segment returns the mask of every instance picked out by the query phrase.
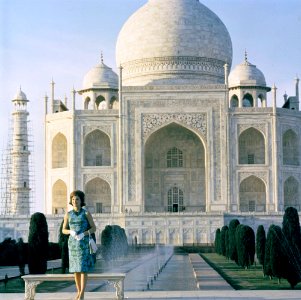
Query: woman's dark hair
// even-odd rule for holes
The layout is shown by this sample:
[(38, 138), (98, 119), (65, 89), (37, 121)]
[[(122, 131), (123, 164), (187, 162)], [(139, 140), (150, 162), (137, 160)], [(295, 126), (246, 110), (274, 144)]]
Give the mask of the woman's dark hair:
[(86, 205), (85, 202), (85, 196), (84, 192), (83, 192), (79, 190), (77, 190), (73, 191), (70, 195), (70, 200), (69, 204), (72, 205), (72, 197), (77, 196), (80, 198), (81, 202), (81, 207), (85, 206)]

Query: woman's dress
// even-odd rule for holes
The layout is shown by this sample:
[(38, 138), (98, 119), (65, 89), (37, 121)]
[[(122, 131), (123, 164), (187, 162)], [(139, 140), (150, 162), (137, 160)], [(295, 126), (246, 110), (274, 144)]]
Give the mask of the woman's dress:
[[(84, 238), (79, 241), (70, 235), (68, 240), (69, 256), (69, 273), (82, 272), (86, 272), (90, 271), (93, 267), (93, 258), (90, 253), (89, 246), (89, 236), (84, 236)], [(82, 233), (90, 228), (90, 226), (86, 214), (86, 210), (82, 209), (77, 212), (73, 210), (68, 212), (68, 219), (70, 230), (74, 230), (78, 234)]]

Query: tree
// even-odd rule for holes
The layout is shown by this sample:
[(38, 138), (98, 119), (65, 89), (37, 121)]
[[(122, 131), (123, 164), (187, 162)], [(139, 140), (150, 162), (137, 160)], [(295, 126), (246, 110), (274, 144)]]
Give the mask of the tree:
[(46, 219), (44, 214), (37, 212), (32, 215), (30, 222), (28, 242), (28, 266), (30, 274), (42, 274), (46, 273), (47, 267), (48, 245), (48, 227)]
[(283, 218), (282, 227), (282, 229), (283, 233), (287, 240), (287, 241), (294, 251), (299, 255), (301, 251), (301, 242), (300, 225), (298, 212), (295, 208), (291, 207), (286, 208)]
[(255, 247), (255, 237), (253, 229), (249, 226), (241, 224), (237, 226), (236, 231), (236, 235), (237, 257), (237, 262), (241, 267), (248, 268), (254, 263)]
[(69, 235), (64, 234), (62, 233), (62, 229), (64, 221), (62, 221), (60, 226), (59, 237), (59, 243), (61, 254), (61, 262), (62, 274), (64, 274), (66, 273), (66, 269), (69, 268), (69, 260), (68, 245)]
[(264, 265), (265, 249), (266, 239), (265, 230), (263, 226), (264, 225), (259, 225), (257, 229), (256, 236), (256, 254), (258, 261), (262, 266), (262, 269), (264, 269)]
[(271, 232), (270, 235), (270, 239), (269, 241), (270, 245), (269, 250), (270, 248), (270, 266), (272, 273), (274, 277), (278, 278), (278, 282), (280, 283), (281, 278), (286, 278), (287, 276), (288, 259), (286, 251), (286, 249), (288, 246), (281, 229), (280, 227), (275, 225), (271, 225), (269, 231)]
[(269, 276), (271, 280), (273, 276), (273, 274), (271, 266), (271, 247), (272, 231), (271, 227), (273, 226), (272, 224), (269, 228), (267, 235), (265, 249), (265, 254), (263, 268), (264, 266), (264, 275)]
[(226, 258), (229, 259), (229, 230), (227, 230), (225, 236), (226, 251)]
[(19, 238), (17, 244), (16, 243), (18, 256), (18, 261), (20, 276), (21, 276), (25, 275), (25, 271), (26, 257), (26, 253), (27, 247), (26, 249), (25, 243), (24, 243), (22, 238)]
[(220, 238), (221, 232), (219, 228), (216, 230), (215, 237), (215, 243), (214, 241), (215, 247), (215, 252), (218, 254), (222, 253), (221, 252), (220, 242)]
[(240, 223), (238, 219), (234, 219), (230, 221), (229, 226), (229, 258), (237, 262), (237, 253), (236, 244), (236, 240), (235, 236), (236, 228)]
[(221, 254), (224, 256), (226, 256), (226, 246), (227, 248), (226, 234), (228, 230), (228, 225), (227, 227), (226, 225), (222, 227), (220, 237), (220, 246)]
[(301, 243), (300, 228), (300, 224), (298, 212), (295, 208), (291, 207), (287, 207), (285, 211), (283, 218), (282, 227), (283, 234), (285, 238), (288, 245), (286, 249), (288, 257), (290, 269), (287, 280), (288, 280), (292, 288), (299, 282), (301, 281)]

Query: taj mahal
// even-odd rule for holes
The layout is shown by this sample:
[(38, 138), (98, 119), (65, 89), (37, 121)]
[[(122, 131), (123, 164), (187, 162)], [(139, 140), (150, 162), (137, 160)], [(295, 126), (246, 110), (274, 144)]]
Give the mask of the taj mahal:
[[(256, 229), (259, 224), (281, 223), (284, 209), (290, 205), (301, 211), (301, 114), (299, 110), (299, 78), (295, 82), (295, 96), (284, 95), (283, 107), (276, 107), (277, 88), (267, 86), (264, 74), (251, 60), (246, 52), (240, 65), (232, 66), (232, 43), (227, 28), (216, 14), (196, 0), (149, 0), (128, 19), (120, 31), (116, 44), (116, 58), (117, 74), (107, 65), (103, 56), (83, 78), (83, 85), (75, 91), (69, 108), (64, 101), (54, 98), (54, 82), (51, 96), (45, 98), (45, 206), (51, 241), (57, 241), (58, 232), (64, 213), (68, 210), (69, 194), (76, 189), (84, 190), (86, 197), (87, 208), (92, 214), (96, 224), (98, 241), (102, 230), (108, 224), (117, 224), (125, 228), (129, 243), (148, 244), (158, 243), (176, 245), (213, 243), (216, 229), (228, 223), (234, 217)], [(1, 222), (16, 224), (20, 234), (25, 236), (28, 216), (2, 218)], [(81, 97), (81, 108), (75, 106), (75, 97)]]

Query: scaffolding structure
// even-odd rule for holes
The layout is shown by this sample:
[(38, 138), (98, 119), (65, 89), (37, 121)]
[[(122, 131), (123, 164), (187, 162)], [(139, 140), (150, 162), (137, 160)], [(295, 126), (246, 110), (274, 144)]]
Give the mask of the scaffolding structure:
[[(26, 146), (22, 146), (24, 151), (16, 150), (16, 144), (18, 144), (22, 138), (18, 139), (18, 135), (14, 133), (16, 125), (12, 117), (9, 122), (8, 137), (6, 149), (3, 149), (2, 153), (2, 157), (0, 179), (0, 215), (8, 216), (17, 215), (27, 215), (33, 213), (35, 206), (35, 180), (34, 163), (33, 159), (34, 155), (34, 142), (31, 121), (26, 120), (27, 125), (26, 132)], [(19, 199), (18, 194), (22, 195), (23, 199)], [(21, 158), (16, 162), (16, 156)]]

